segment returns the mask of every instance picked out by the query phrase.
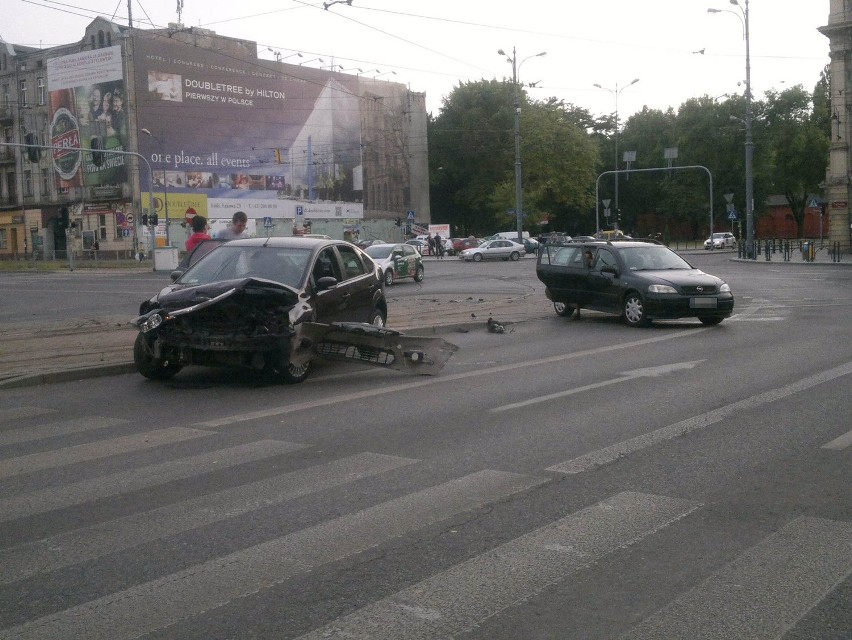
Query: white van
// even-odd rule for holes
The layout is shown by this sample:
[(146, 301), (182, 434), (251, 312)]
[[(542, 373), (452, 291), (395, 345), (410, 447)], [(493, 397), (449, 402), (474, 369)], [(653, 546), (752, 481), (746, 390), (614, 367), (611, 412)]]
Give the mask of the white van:
[[(509, 231), (499, 232), (488, 238), (489, 239), (506, 239), (517, 242), (518, 233), (515, 229), (515, 231)], [(522, 238), (529, 239), (530, 235), (528, 231), (522, 231)]]

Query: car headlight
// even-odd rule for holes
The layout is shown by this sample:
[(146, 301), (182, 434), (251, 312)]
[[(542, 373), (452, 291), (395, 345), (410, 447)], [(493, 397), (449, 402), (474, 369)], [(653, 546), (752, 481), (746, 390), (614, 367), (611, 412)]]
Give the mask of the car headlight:
[(140, 330), (144, 333), (148, 332), (155, 329), (162, 324), (163, 320), (163, 316), (159, 313), (155, 313), (145, 320), (140, 326)]
[(653, 293), (672, 294), (676, 294), (677, 290), (673, 287), (669, 285), (653, 284), (648, 287), (648, 292)]
[(723, 283), (719, 288), (720, 293), (721, 292), (729, 292), (731, 291), (730, 287), (727, 283)]

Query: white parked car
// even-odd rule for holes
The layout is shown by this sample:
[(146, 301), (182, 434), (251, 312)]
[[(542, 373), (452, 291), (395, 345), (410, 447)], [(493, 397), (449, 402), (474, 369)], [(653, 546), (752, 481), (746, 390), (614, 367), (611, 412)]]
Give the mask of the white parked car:
[(711, 248), (711, 242), (713, 249), (732, 248), (736, 245), (736, 238), (731, 232), (724, 232), (722, 233), (713, 233), (711, 238), (708, 238), (704, 243), (704, 248), (708, 250)]
[(473, 261), (477, 262), (487, 259), (497, 259), (517, 261), (521, 256), (525, 255), (526, 251), (524, 245), (505, 239), (495, 239), (484, 242), (477, 247), (468, 248), (459, 253), (459, 258), (466, 261)]

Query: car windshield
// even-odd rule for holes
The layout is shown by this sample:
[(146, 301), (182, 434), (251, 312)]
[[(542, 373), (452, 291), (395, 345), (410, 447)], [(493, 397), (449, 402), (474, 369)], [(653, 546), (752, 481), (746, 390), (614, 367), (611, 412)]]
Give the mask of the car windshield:
[(300, 286), (305, 277), (312, 249), (264, 246), (239, 246), (223, 245), (212, 251), (182, 275), (176, 282), (183, 285), (196, 286), (220, 281), (253, 277), (277, 281), (295, 288)]
[(690, 269), (694, 268), (676, 253), (663, 246), (649, 245), (650, 246), (628, 247), (621, 248), (620, 252), (627, 268), (633, 271), (640, 270), (659, 270)]
[(371, 257), (377, 259), (383, 259), (388, 257), (391, 253), (394, 247), (393, 245), (376, 245), (368, 247), (364, 251)]
[(715, 239), (722, 239), (727, 235), (724, 233), (714, 233), (712, 237)]

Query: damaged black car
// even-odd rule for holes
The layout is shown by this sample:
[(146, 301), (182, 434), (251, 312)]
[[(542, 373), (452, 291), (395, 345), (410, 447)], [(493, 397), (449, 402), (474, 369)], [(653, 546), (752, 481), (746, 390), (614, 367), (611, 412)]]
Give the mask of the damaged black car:
[(387, 318), (387, 305), (378, 268), (370, 258), (354, 245), (340, 241), (291, 237), (272, 237), (231, 241), (215, 248), (185, 271), (172, 273), (173, 283), (140, 306), (140, 316), (131, 322), (140, 329), (134, 347), (134, 361), (139, 372), (149, 379), (168, 379), (187, 365), (232, 366), (260, 370), (284, 382), (297, 384), (308, 376), (316, 347), (317, 329), (313, 327), (311, 333), (303, 330), (306, 324), (352, 323), (383, 328)]

